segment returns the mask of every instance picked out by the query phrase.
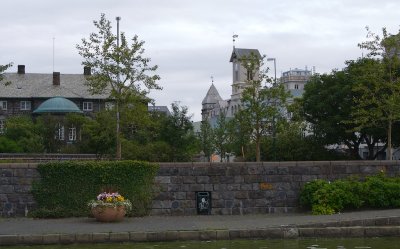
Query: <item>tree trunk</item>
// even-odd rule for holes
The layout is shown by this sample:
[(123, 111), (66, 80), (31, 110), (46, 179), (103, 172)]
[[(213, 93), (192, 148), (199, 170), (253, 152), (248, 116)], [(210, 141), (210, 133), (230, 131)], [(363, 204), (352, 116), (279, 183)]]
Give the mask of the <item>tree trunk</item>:
[(260, 162), (260, 137), (261, 136), (257, 135), (256, 140), (256, 162)]
[(391, 137), (392, 129), (392, 122), (390, 119), (388, 122), (388, 130), (387, 137), (388, 135), (387, 142), (387, 156), (386, 154), (387, 160), (392, 160), (392, 141)]
[(119, 103), (117, 100), (116, 107), (116, 142), (116, 160), (121, 160), (122, 156), (121, 149), (122, 149), (120, 135), (120, 114), (119, 107)]

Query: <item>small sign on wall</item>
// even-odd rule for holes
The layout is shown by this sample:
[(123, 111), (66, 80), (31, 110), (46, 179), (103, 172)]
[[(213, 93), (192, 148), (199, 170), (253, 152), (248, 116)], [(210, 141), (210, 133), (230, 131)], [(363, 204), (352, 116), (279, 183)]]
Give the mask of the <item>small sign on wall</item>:
[(259, 184), (260, 190), (272, 190), (273, 188), (272, 184), (270, 183), (262, 182), (264, 183), (261, 183)]

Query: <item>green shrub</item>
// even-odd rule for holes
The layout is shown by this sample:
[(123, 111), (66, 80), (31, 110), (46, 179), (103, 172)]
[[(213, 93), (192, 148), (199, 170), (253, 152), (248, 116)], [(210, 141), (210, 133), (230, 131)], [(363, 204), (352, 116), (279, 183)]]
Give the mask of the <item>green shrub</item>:
[(133, 209), (128, 215), (139, 216), (147, 214), (154, 195), (154, 178), (158, 170), (158, 164), (136, 161), (87, 161), (83, 162), (70, 161), (66, 162), (52, 162), (38, 165), (38, 169), (41, 179), (33, 184), (32, 189), (33, 195), (38, 205), (38, 209), (31, 213), (33, 217), (55, 217), (88, 216), (87, 202), (92, 199), (95, 199), (98, 194), (106, 189), (112, 189), (118, 192), (126, 198), (132, 201)]
[(329, 182), (324, 180), (316, 180), (305, 184), (300, 194), (300, 204), (304, 207), (311, 208), (313, 214), (331, 214), (339, 212), (345, 209), (370, 208), (389, 208), (400, 207), (400, 178), (390, 178), (386, 177), (382, 174), (379, 175), (369, 177), (368, 176), (364, 182), (357, 178), (350, 178), (343, 180), (337, 180), (333, 182)]
[(319, 189), (324, 188), (322, 187), (328, 184), (328, 182), (324, 180), (317, 179), (317, 180), (312, 181), (305, 184), (300, 194), (300, 204), (302, 207), (310, 209), (312, 207), (313, 203), (313, 196), (315, 192)]

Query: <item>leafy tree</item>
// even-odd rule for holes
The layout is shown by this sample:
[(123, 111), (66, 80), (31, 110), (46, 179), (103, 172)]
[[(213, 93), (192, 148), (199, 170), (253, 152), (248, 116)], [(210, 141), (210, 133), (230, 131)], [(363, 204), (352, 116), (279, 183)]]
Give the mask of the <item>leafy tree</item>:
[(43, 142), (38, 125), (34, 124), (32, 120), (29, 116), (12, 116), (6, 120), (5, 129), (5, 137), (15, 142), (22, 152), (30, 153), (35, 152), (43, 152), (44, 149)]
[(118, 37), (112, 33), (111, 22), (105, 18), (105, 14), (101, 14), (100, 21), (94, 21), (94, 25), (98, 29), (98, 33), (91, 33), (88, 39), (82, 39), (82, 44), (76, 46), (80, 55), (84, 58), (83, 65), (90, 67), (92, 71), (92, 75), (86, 79), (90, 91), (94, 94), (103, 93), (110, 93), (110, 98), (115, 101), (116, 119), (116, 158), (121, 160), (121, 138), (120, 119), (121, 109), (125, 108), (134, 95), (134, 98), (145, 97), (151, 89), (162, 89), (156, 82), (161, 78), (157, 75), (151, 75), (157, 68), (157, 66), (149, 66), (150, 60), (149, 58), (144, 57), (144, 42), (139, 40), (135, 34), (130, 43), (123, 32)]
[[(2, 82), (4, 78), (4, 73), (7, 69), (13, 65), (13, 63), (9, 63), (5, 65), (0, 65), (0, 82)], [(8, 85), (12, 82), (10, 82), (6, 81), (8, 82), (3, 82), (3, 84)]]
[(23, 152), (22, 148), (19, 147), (15, 141), (8, 138), (4, 136), (0, 136), (0, 153), (18, 153)]
[(247, 160), (250, 149), (251, 144), (251, 140), (252, 128), (247, 116), (244, 112), (240, 112), (236, 113), (233, 119), (229, 120), (227, 127), (228, 129), (229, 140), (231, 141), (231, 150), (237, 157), (239, 156), (245, 161)]
[(62, 142), (58, 137), (58, 133), (64, 126), (64, 130), (65, 132), (65, 127), (59, 117), (48, 114), (44, 115), (39, 116), (41, 117), (36, 118), (36, 122), (39, 132), (40, 133), (43, 140), (44, 151), (48, 153), (53, 153), (60, 152), (61, 146), (62, 146)]
[(213, 144), (214, 138), (214, 133), (212, 128), (208, 120), (205, 120), (201, 122), (201, 128), (200, 126), (201, 132), (199, 136), (200, 141), (202, 150), (204, 152), (204, 156), (206, 157), (208, 162), (212, 161), (211, 160), (211, 156), (214, 151), (214, 142)]
[(262, 82), (271, 82), (271, 79), (267, 75), (268, 69), (262, 69), (264, 57), (260, 58), (253, 54), (249, 56), (244, 56), (239, 60), (246, 70), (248, 75), (246, 88), (243, 91), (241, 100), (242, 104), (242, 109), (240, 110), (238, 115), (243, 115), (249, 126), (252, 130), (252, 140), (255, 146), (255, 151), (256, 161), (260, 161), (260, 146), (262, 137), (267, 134), (269, 128), (274, 124), (275, 120), (282, 116), (282, 111), (286, 109), (286, 101), (289, 96), (282, 85), (274, 85), (270, 88), (262, 87)]
[(177, 103), (172, 103), (172, 112), (171, 116), (167, 117), (164, 122), (162, 126), (161, 136), (161, 140), (166, 142), (170, 147), (171, 152), (170, 157), (170, 161), (190, 161), (193, 155), (197, 150), (197, 139), (193, 131), (193, 126), (191, 121), (191, 117), (188, 113), (188, 108), (185, 106), (181, 106)]
[(305, 90), (303, 97), (300, 101), (302, 106), (302, 113), (306, 121), (311, 124), (313, 133), (316, 138), (323, 141), (323, 143), (327, 145), (344, 143), (350, 150), (350, 152), (354, 157), (359, 158), (359, 147), (364, 138), (364, 134), (353, 131), (354, 125), (343, 122), (341, 121), (350, 119), (351, 107), (354, 105), (352, 87), (355, 83), (350, 80), (347, 73), (343, 71), (332, 71), (330, 74), (314, 75), (305, 86)]
[(230, 144), (227, 126), (227, 122), (225, 112), (221, 111), (219, 116), (218, 117), (217, 121), (216, 126), (213, 130), (214, 136), (214, 146), (216, 151), (220, 156), (221, 163), (226, 156), (226, 153), (229, 152), (229, 142)]
[(367, 27), (367, 36), (370, 40), (360, 43), (359, 47), (368, 50), (367, 59), (362, 60), (364, 67), (364, 74), (356, 78), (358, 84), (353, 90), (359, 94), (359, 98), (355, 100), (355, 104), (352, 114), (355, 123), (359, 129), (363, 128), (367, 128), (381, 124), (386, 127), (387, 135), (387, 159), (392, 160), (392, 127), (395, 122), (400, 120), (400, 63), (399, 59), (400, 51), (400, 33), (393, 35), (387, 32), (384, 27), (382, 31), (382, 37), (371, 32)]
[(103, 111), (96, 113), (95, 119), (87, 119), (85, 123), (83, 124), (81, 132), (82, 141), (80, 143), (81, 152), (88, 153), (95, 153), (99, 157), (106, 155), (112, 155), (116, 152), (112, 148), (114, 147), (116, 139), (115, 128), (115, 120), (113, 120), (113, 111)]

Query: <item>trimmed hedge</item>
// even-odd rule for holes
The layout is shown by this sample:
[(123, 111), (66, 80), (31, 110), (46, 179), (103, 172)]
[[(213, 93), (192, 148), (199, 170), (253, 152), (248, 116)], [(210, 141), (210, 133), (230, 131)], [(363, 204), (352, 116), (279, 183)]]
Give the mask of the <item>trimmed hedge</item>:
[(117, 191), (132, 202), (133, 206), (132, 211), (127, 215), (134, 216), (142, 216), (147, 214), (151, 206), (155, 191), (154, 180), (158, 170), (159, 164), (137, 161), (68, 161), (66, 162), (51, 162), (38, 165), (38, 171), (41, 177), (39, 181), (33, 183), (32, 192), (38, 208), (30, 213), (34, 217), (61, 217), (86, 216), (90, 213), (87, 205), (88, 201), (96, 198), (98, 194), (106, 190), (110, 190)]
[(400, 177), (387, 177), (382, 173), (378, 175), (367, 177), (363, 180), (355, 178), (349, 178), (345, 180), (338, 180), (331, 182), (323, 180), (316, 180), (305, 184), (300, 194), (300, 205), (306, 208), (311, 208), (313, 214), (331, 214), (339, 212), (345, 209), (370, 208), (396, 208), (400, 207)]

